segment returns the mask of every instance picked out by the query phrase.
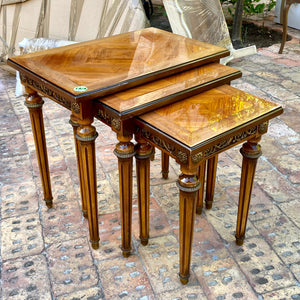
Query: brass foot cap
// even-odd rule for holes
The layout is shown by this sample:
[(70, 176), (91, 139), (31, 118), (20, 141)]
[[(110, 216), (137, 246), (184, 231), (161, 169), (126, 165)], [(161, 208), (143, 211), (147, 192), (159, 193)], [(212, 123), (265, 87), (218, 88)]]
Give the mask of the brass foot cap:
[(99, 247), (99, 240), (97, 241), (90, 241), (91, 243), (92, 248), (95, 250), (97, 250)]
[(241, 246), (242, 246), (244, 241), (244, 237), (240, 238), (239, 239), (236, 235), (236, 245)]
[(211, 209), (212, 207), (212, 201), (208, 201), (207, 203), (206, 201), (206, 209)]
[(49, 208), (52, 208), (53, 206), (53, 204), (52, 199), (47, 200), (45, 199), (46, 206)]
[(186, 276), (183, 276), (179, 274), (179, 277), (182, 284), (185, 285), (189, 282), (189, 279), (190, 275)]
[(122, 251), (122, 254), (124, 258), (128, 258), (130, 255), (130, 251)]
[(202, 213), (202, 207), (197, 207), (196, 209), (196, 213), (197, 215), (201, 215)]
[(162, 172), (162, 175), (163, 179), (168, 179), (168, 173), (170, 172)]
[(148, 238), (140, 238), (141, 243), (144, 247), (145, 246), (148, 244)]

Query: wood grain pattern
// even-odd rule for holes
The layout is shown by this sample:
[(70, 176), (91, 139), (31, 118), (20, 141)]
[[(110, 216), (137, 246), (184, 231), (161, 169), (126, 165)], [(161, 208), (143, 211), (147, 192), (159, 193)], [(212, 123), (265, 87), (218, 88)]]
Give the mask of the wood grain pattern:
[(183, 169), (181, 168), (182, 173), (179, 177), (177, 183), (179, 190), (179, 194), (180, 202), (179, 200), (180, 214), (180, 268), (179, 277), (182, 284), (187, 284), (190, 276), (190, 267), (192, 251), (192, 247), (194, 227), (194, 223), (196, 211), (196, 206), (198, 191), (200, 187), (200, 183), (196, 175), (196, 170), (190, 170), (193, 175), (185, 174)]
[(260, 145), (258, 143), (261, 138), (250, 140), (244, 143), (240, 151), (243, 157), (242, 169), (240, 185), (239, 203), (236, 230), (236, 245), (242, 245), (245, 237), (246, 227), (248, 216), (252, 191), (257, 161), (262, 153)]
[(278, 105), (232, 87), (228, 85), (224, 85), (210, 90), (184, 100), (174, 103), (138, 117), (137, 124), (139, 119), (147, 128), (147, 124), (151, 127), (155, 128), (167, 135), (175, 138), (189, 148), (198, 147), (205, 143), (209, 140), (221, 136), (227, 132), (246, 124), (260, 117), (270, 114), (275, 116), (282, 113), (282, 108)]
[(99, 249), (99, 242), (98, 213), (97, 190), (96, 167), (95, 145), (95, 141), (98, 135), (94, 126), (92, 126), (90, 120), (78, 120), (79, 126), (76, 132), (76, 138), (78, 142), (80, 152), (79, 156), (81, 168), (79, 170), (82, 176), (83, 184), (85, 190), (83, 200), (86, 205), (88, 218), (90, 238), (91, 245), (93, 249)]
[(205, 199), (206, 209), (211, 209), (212, 207), (214, 195), (215, 185), (216, 175), (217, 169), (218, 155), (215, 155), (215, 156), (208, 160), (207, 163), (206, 191), (206, 195)]
[(45, 133), (43, 117), (42, 108), (44, 102), (40, 96), (34, 91), (29, 88), (25, 88), (28, 94), (26, 98), (25, 103), (29, 111), (30, 116), (33, 135), (36, 149), (39, 168), (42, 183), (44, 198), (46, 204), (48, 208), (51, 208), (53, 204), (52, 200), (53, 200), (50, 177), (47, 150)]
[(200, 165), (198, 169), (198, 176), (200, 184), (200, 189), (199, 187), (197, 198), (196, 212), (199, 216), (202, 212), (203, 207), (203, 203), (204, 188), (205, 180), (206, 162), (207, 161), (203, 161)]
[(77, 162), (78, 175), (79, 179), (80, 191), (82, 207), (82, 212), (84, 217), (88, 219), (88, 214), (86, 197), (85, 194), (86, 190), (84, 185), (84, 181), (82, 165), (80, 142), (76, 139), (77, 130), (80, 125), (78, 122), (77, 118), (73, 115), (71, 114), (69, 123), (70, 123), (73, 128), (73, 132), (75, 145), (76, 156)]
[(243, 158), (236, 236), (236, 243), (241, 246), (244, 239), (253, 183), (257, 159), (261, 154), (260, 146), (258, 145), (261, 135), (267, 132), (268, 121), (284, 111), (280, 106), (231, 87), (226, 85), (204, 92), (198, 95), (172, 104), (135, 118), (138, 133), (148, 142), (162, 150), (167, 154), (174, 157), (179, 164), (182, 172), (179, 176), (177, 184), (180, 191), (180, 280), (183, 284), (187, 284), (190, 276), (190, 266), (192, 250), (194, 219), (196, 211), (201, 214), (203, 203), (203, 191), (200, 179), (204, 182), (205, 166), (206, 159), (208, 163), (207, 169), (208, 173), (206, 203), (206, 208), (211, 208), (217, 163), (217, 154), (229, 148), (246, 140), (241, 150)]
[(139, 218), (140, 240), (142, 245), (147, 245), (149, 237), (149, 221), (150, 199), (150, 160), (153, 153), (153, 147), (143, 139), (140, 139), (137, 134), (134, 139), (137, 141), (136, 148), (136, 153), (135, 157), (136, 161), (136, 172), (137, 184), (138, 200)]
[(227, 83), (242, 76), (240, 71), (234, 68), (222, 65), (218, 63), (211, 63), (158, 80), (114, 94), (103, 97), (97, 101), (115, 111), (119, 114), (121, 119), (132, 117), (161, 106), (189, 97), (209, 88)]
[(166, 153), (162, 152), (161, 155), (161, 160), (162, 178), (167, 179), (168, 179), (169, 169), (169, 157)]
[(121, 223), (121, 227), (122, 243), (121, 247), (122, 253), (124, 257), (129, 257), (131, 250), (131, 236), (132, 214), (132, 181), (133, 161), (133, 157), (135, 154), (134, 144), (131, 141), (132, 135), (127, 136), (117, 135), (119, 142), (116, 146), (114, 152), (118, 159), (119, 179), (120, 201)]
[[(166, 76), (201, 65), (228, 55), (229, 51), (223, 48), (180, 36), (155, 28), (147, 28), (139, 31), (131, 32), (100, 39), (23, 55), (9, 58), (8, 63), (18, 70), (28, 70), (37, 77), (43, 78), (53, 85), (74, 96), (87, 95), (89, 99), (100, 96), (106, 93), (110, 93)], [(76, 86), (85, 86), (87, 91), (73, 91)]]

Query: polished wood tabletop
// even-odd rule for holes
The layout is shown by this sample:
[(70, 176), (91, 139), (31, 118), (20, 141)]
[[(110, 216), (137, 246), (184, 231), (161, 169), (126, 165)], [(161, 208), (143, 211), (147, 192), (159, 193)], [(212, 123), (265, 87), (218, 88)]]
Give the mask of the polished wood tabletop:
[(177, 35), (155, 28), (147, 28), (142, 30), (118, 35), (105, 38), (42, 51), (9, 58), (7, 63), (22, 72), (23, 81), (44, 79), (45, 88), (55, 89), (61, 96), (78, 101), (98, 97), (151, 81), (213, 61), (230, 54), (227, 49)]
[[(227, 85), (223, 85), (153, 111), (133, 118), (137, 126), (136, 139), (138, 143), (135, 149), (152, 149), (144, 145), (148, 143), (158, 148), (168, 155), (173, 157), (180, 166), (181, 173), (178, 177), (180, 224), (179, 229), (180, 259), (180, 267), (179, 276), (182, 283), (187, 284), (189, 280), (195, 218), (195, 214), (198, 209), (202, 210), (202, 199), (199, 203), (199, 192), (204, 183), (205, 166), (207, 160), (212, 160), (213, 170), (207, 165), (208, 172), (214, 170), (207, 178), (208, 187), (213, 187), (208, 182), (210, 175), (215, 178), (216, 164), (216, 155), (238, 144), (243, 143), (240, 151), (243, 156), (236, 230), (235, 235), (237, 245), (242, 245), (245, 237), (248, 214), (257, 160), (262, 152), (259, 143), (261, 136), (267, 132), (269, 120), (281, 114), (283, 110), (281, 106), (237, 89)], [(150, 194), (150, 164), (143, 161), (143, 168), (137, 168), (138, 187), (142, 186), (146, 192), (142, 193), (138, 189), (138, 196), (140, 216), (140, 223), (141, 241), (147, 242), (149, 237), (149, 199), (144, 196)], [(130, 231), (131, 227), (126, 224), (125, 232)], [(135, 158), (140, 163), (140, 155)]]
[(212, 140), (220, 138), (226, 134), (233, 134), (233, 131), (254, 123), (261, 123), (276, 116), (281, 114), (283, 110), (281, 106), (227, 85), (223, 85), (191, 97), (137, 117), (136, 122), (139, 126), (150, 128), (155, 128), (171, 139), (174, 137), (183, 145), (188, 149), (192, 149), (207, 145)]
[(234, 68), (220, 64), (216, 62), (204, 65), (193, 69), (178, 73), (168, 77), (147, 83), (127, 90), (103, 97), (96, 101), (95, 102), (95, 106), (99, 109), (105, 108), (113, 113), (113, 112), (122, 120), (130, 118), (160, 107), (180, 100), (199, 93), (205, 90), (224, 84), (228, 84), (233, 80), (242, 76), (242, 73), (238, 70)]

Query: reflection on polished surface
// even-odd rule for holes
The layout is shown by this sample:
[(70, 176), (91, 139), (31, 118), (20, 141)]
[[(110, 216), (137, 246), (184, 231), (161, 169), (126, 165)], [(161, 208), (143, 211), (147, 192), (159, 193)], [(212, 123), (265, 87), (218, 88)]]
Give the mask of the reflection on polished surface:
[[(231, 80), (241, 77), (241, 72), (238, 70), (231, 67), (222, 65), (218, 63), (213, 63), (183, 72), (158, 80), (111, 95), (106, 96), (100, 99), (101, 103), (116, 111), (122, 115), (126, 116), (131, 113), (132, 117), (140, 112), (140, 108), (148, 107), (152, 105), (158, 105), (153, 102), (164, 101), (165, 105), (167, 97), (174, 97), (178, 93), (186, 92), (190, 89), (196, 89), (196, 87), (203, 88), (210, 84), (214, 84), (223, 80), (228, 82)], [(195, 92), (198, 93), (199, 89)]]
[(139, 119), (152, 124), (150, 125), (158, 128), (163, 132), (171, 136), (176, 136), (176, 138), (188, 146), (192, 147), (203, 142), (220, 135), (225, 132), (246, 124), (251, 121), (282, 109), (280, 106), (273, 103), (239, 90), (228, 85), (223, 85), (176, 103), (169, 105), (146, 114), (139, 117)]
[[(30, 75), (46, 78), (48, 82), (62, 89), (75, 96), (97, 91), (92, 95), (99, 96), (105, 93), (116, 91), (116, 85), (119, 91), (154, 79), (173, 74), (178, 71), (186, 70), (220, 58), (229, 54), (228, 50), (223, 48), (187, 38), (154, 28), (149, 28), (138, 31), (127, 33), (102, 39), (80, 43), (10, 58), (8, 63), (17, 69), (27, 69)], [(75, 89), (79, 87), (84, 87), (84, 89)]]

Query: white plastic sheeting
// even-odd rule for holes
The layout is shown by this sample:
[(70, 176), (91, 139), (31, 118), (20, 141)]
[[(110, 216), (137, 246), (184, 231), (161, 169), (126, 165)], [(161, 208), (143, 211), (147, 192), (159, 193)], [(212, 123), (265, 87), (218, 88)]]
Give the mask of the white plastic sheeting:
[(149, 24), (141, 3), (139, 0), (38, 0), (0, 0), (0, 54), (2, 59), (12, 55), (18, 54), (18, 43), (25, 38), (43, 38), (65, 40), (82, 41), (109, 36), (120, 33), (137, 30), (147, 27)]
[(51, 39), (39, 38), (27, 39), (29, 38), (25, 38), (19, 43), (19, 47), (22, 55), (23, 54), (54, 48), (68, 45), (76, 43), (77, 42), (72, 41), (62, 40)]
[(221, 5), (219, 0), (163, 0), (164, 5), (173, 32), (185, 36), (226, 48), (231, 51), (230, 57), (221, 59), (221, 62), (225, 64), (235, 57), (239, 57), (256, 53), (256, 47), (254, 46), (249, 47), (237, 50), (234, 49), (232, 45), (228, 29)]
[(219, 0), (211, 0), (207, 1), (199, 0), (163, 0), (170, 24), (173, 32), (199, 40), (217, 45), (219, 46), (228, 47), (231, 43), (230, 37), (225, 18)]

